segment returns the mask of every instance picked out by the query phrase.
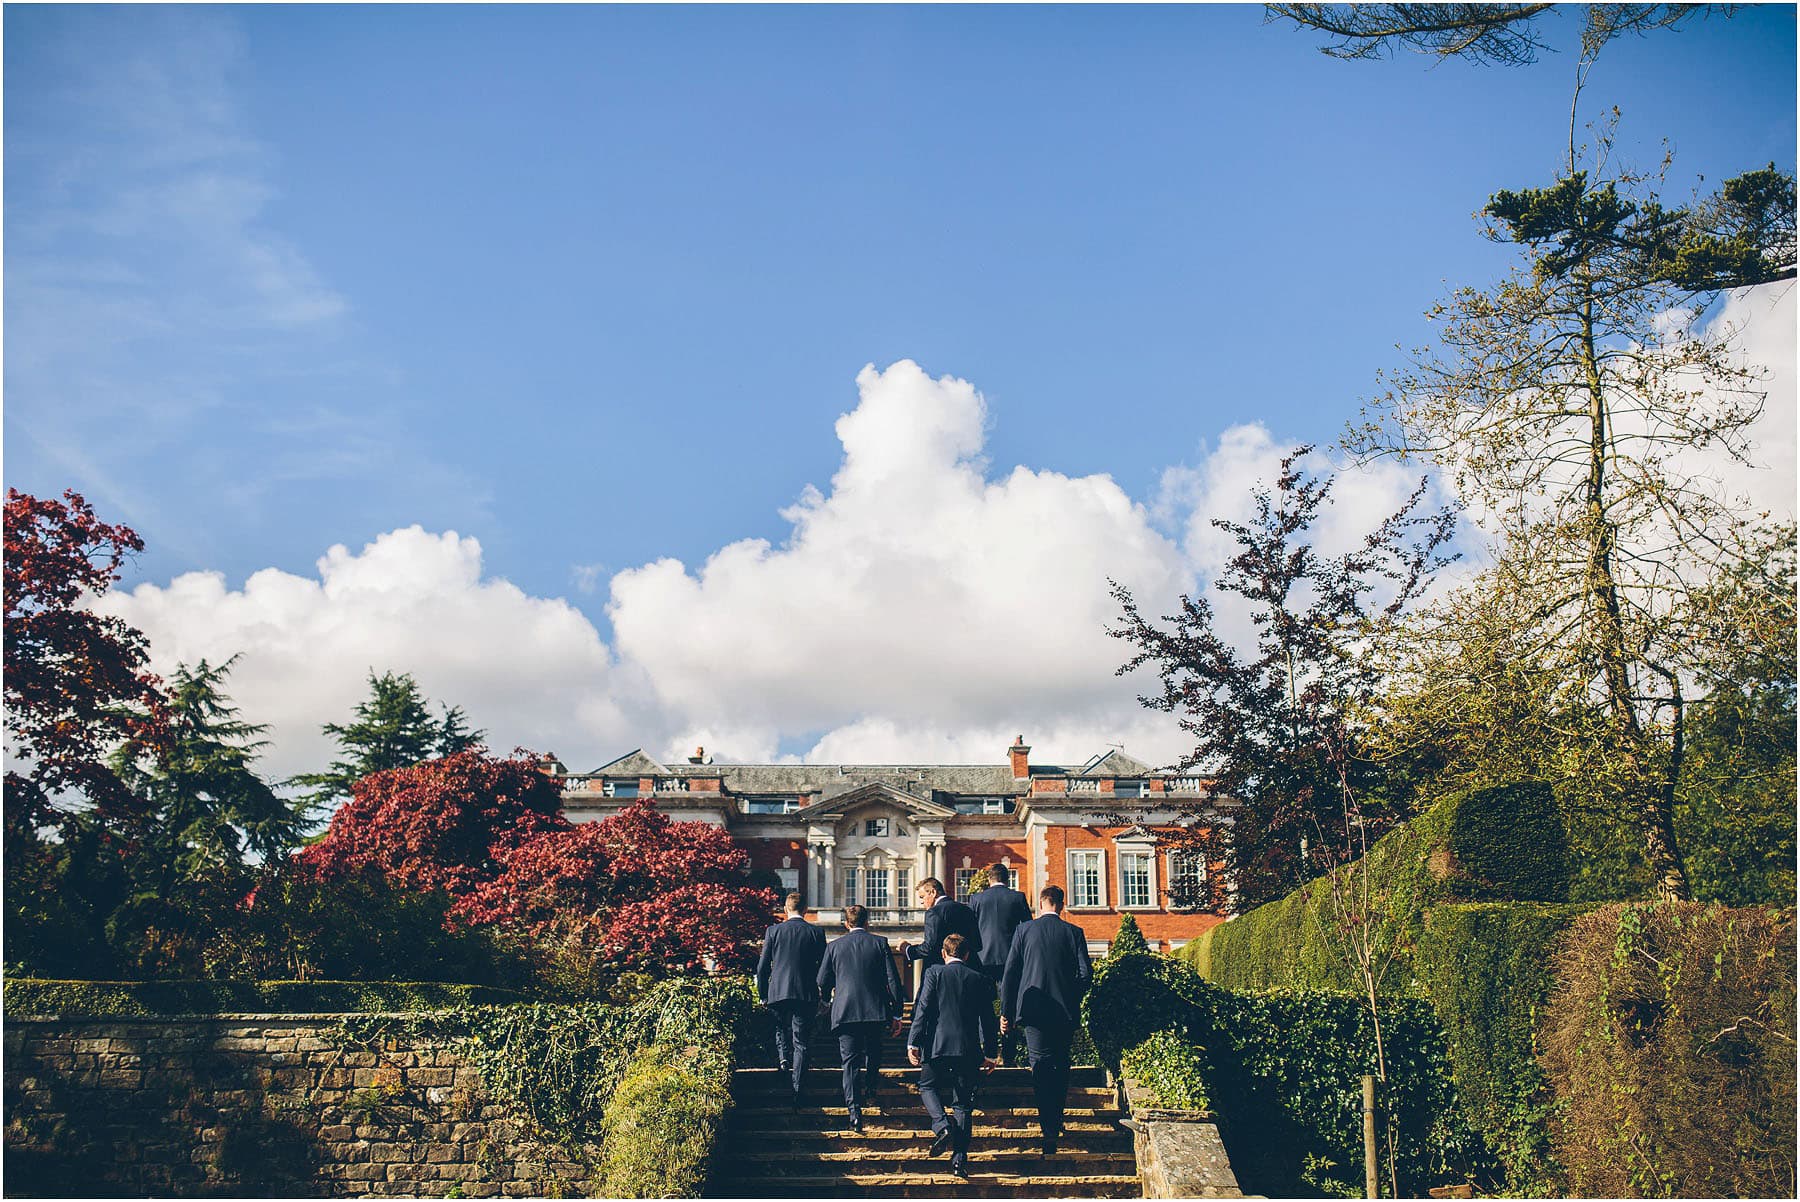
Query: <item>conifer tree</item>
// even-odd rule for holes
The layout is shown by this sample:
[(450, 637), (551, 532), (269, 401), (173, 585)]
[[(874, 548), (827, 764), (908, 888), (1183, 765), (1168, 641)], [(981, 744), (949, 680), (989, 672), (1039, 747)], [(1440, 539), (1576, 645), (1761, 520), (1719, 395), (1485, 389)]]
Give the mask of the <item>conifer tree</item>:
[(347, 724), (327, 723), (321, 729), (336, 739), (343, 753), (325, 772), (297, 775), (291, 782), (311, 789), (306, 798), (308, 804), (322, 808), (350, 795), (353, 784), (374, 772), (413, 766), (426, 760), (448, 756), (481, 744), (486, 731), (470, 729), (462, 707), (439, 704), (441, 717), (433, 718), (428, 703), (411, 674), (387, 672), (378, 676), (371, 670), (369, 677), (371, 696), (355, 708), (355, 720)]

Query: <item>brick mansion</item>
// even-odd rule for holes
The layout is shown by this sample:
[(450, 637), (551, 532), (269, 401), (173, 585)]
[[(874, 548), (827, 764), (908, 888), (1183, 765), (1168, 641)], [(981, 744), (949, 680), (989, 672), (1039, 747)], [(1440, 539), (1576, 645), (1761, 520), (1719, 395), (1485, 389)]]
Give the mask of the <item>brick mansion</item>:
[(1028, 897), (1051, 883), (1065, 889), (1065, 917), (1083, 927), (1093, 953), (1104, 953), (1124, 913), (1131, 913), (1152, 948), (1171, 951), (1223, 919), (1221, 914), (1170, 905), (1168, 885), (1199, 882), (1218, 867), (1198, 852), (1175, 852), (1158, 845), (1157, 832), (1179, 825), (1230, 823), (1231, 799), (1211, 797), (1202, 778), (1160, 773), (1119, 750), (1108, 751), (1079, 766), (1032, 764), (1022, 737), (1007, 748), (1003, 763), (970, 765), (748, 764), (711, 762), (700, 749), (683, 763), (664, 765), (638, 749), (590, 772), (561, 772), (564, 811), (571, 821), (597, 820), (639, 797), (652, 796), (670, 817), (722, 826), (749, 854), (753, 868), (770, 870), (832, 929), (850, 903), (868, 907), (871, 927), (896, 939), (919, 939), (923, 915), (914, 907), (913, 886), (925, 877), (937, 877), (963, 901), (977, 871), (996, 862), (1007, 865)]

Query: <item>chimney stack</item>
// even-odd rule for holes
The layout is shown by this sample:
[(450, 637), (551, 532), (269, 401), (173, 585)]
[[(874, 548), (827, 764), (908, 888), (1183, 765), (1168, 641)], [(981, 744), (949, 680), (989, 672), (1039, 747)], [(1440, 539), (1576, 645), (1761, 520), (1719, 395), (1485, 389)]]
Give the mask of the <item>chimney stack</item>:
[(697, 746), (694, 750), (693, 754), (688, 757), (688, 763), (696, 765), (704, 764), (706, 760), (703, 746)]
[(1023, 780), (1029, 778), (1029, 753), (1031, 748), (1024, 744), (1022, 735), (1016, 737), (1014, 744), (1009, 747), (1009, 754), (1014, 780)]

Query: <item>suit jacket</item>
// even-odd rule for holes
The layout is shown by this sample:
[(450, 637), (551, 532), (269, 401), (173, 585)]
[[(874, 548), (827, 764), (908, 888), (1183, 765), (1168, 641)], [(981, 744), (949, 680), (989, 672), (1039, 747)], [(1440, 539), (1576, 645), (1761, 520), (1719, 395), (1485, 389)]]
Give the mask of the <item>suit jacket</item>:
[(955, 901), (946, 893), (925, 913), (923, 942), (908, 949), (908, 959), (926, 961), (928, 971), (942, 961), (941, 950), (944, 938), (951, 934), (961, 934), (964, 938), (962, 950), (965, 963), (972, 967), (980, 968), (982, 939), (975, 912), (967, 905)]
[(981, 959), (979, 969), (997, 981), (1001, 977), (1016, 930), (1019, 926), (1032, 920), (1032, 911), (1023, 893), (1011, 888), (995, 885), (984, 889), (973, 896), (968, 904), (975, 914), (981, 939)]
[(785, 1001), (818, 1002), (816, 978), (827, 941), (823, 929), (797, 916), (771, 926), (766, 932), (757, 970), (758, 992), (765, 1004), (770, 1005)]
[(1045, 914), (1019, 927), (1015, 934), (1001, 981), (1002, 1008), (1009, 1021), (1031, 1026), (1071, 1026), (1079, 1021), (1081, 999), (1093, 975), (1084, 931), (1054, 914)]
[(994, 1011), (995, 985), (991, 979), (961, 962), (952, 960), (927, 969), (914, 1005), (913, 1023), (908, 1038), (909, 1046), (918, 1046), (926, 1060), (947, 1057), (996, 1056), (998, 1044), (998, 1019)]
[(830, 997), (830, 1024), (833, 1029), (849, 1023), (884, 1022), (902, 1017), (903, 998), (899, 974), (887, 939), (858, 927), (849, 931), (826, 947), (817, 977), (817, 987), (820, 998)]

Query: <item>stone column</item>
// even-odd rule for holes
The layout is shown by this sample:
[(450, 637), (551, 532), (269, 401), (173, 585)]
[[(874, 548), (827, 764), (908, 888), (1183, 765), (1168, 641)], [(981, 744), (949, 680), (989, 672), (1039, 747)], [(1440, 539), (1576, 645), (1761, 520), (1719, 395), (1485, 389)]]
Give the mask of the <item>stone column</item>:
[(829, 907), (835, 906), (835, 859), (833, 842), (824, 842), (820, 844), (822, 854), (821, 861), (821, 870), (823, 877), (822, 894), (822, 905)]

